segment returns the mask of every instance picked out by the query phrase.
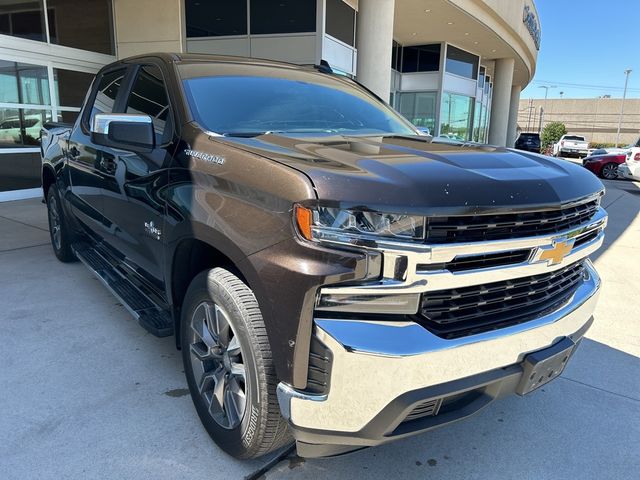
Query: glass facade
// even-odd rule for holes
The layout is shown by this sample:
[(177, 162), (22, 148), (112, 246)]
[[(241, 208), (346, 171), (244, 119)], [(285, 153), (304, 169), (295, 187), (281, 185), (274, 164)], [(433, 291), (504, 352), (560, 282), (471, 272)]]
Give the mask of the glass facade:
[(406, 118), (416, 126), (422, 128), (428, 128), (430, 133), (434, 134), (436, 125), (437, 99), (437, 92), (402, 92), (397, 95), (398, 111)]
[[(224, 0), (184, 0), (185, 10), (186, 38), (233, 36), (238, 35), (284, 34), (306, 32), (316, 32), (316, 0), (236, 0), (232, 1)], [(342, 37), (349, 38), (349, 20), (342, 18), (336, 18), (334, 14), (330, 24), (334, 32), (330, 34), (347, 43)], [(337, 12), (342, 14), (342, 8), (331, 6), (332, 15)]]
[(471, 97), (445, 92), (442, 95), (440, 119), (440, 136), (462, 141), (471, 140), (471, 130), (473, 115), (473, 107), (474, 99)]
[[(0, 2), (0, 34), (9, 35), (15, 37), (44, 42), (106, 54), (113, 55), (115, 51), (113, 37), (113, 24), (111, 0), (45, 0), (10, 0)], [(49, 34), (47, 38), (47, 26)]]
[[(428, 128), (432, 135), (463, 141), (486, 143), (487, 139), (492, 87), (491, 77), (487, 75), (486, 67), (480, 65), (480, 57), (447, 44), (404, 46), (394, 41), (392, 47), (392, 62), (391, 67), (395, 75), (393, 83), (397, 89), (391, 93), (392, 103), (398, 111), (416, 126), (422, 128)], [(432, 76), (403, 78), (404, 73), (434, 72), (438, 74), (437, 80)], [(463, 78), (453, 80), (447, 77), (446, 72)], [(425, 86), (424, 90), (419, 90), (419, 82), (424, 82)], [(444, 71), (440, 70), (440, 64), (444, 65)]]
[(326, 23), (325, 27), (326, 33), (350, 46), (355, 46), (355, 38), (356, 14), (355, 10), (341, 0), (326, 0)]
[[(111, 0), (0, 0), (0, 191), (38, 187), (40, 183), (40, 163), (39, 154), (40, 132), (45, 123), (53, 121), (74, 122), (93, 78), (94, 65), (105, 63), (105, 57), (96, 54), (115, 54)], [(43, 58), (42, 43), (72, 48), (77, 52), (73, 55), (67, 55), (66, 51), (52, 47), (50, 56)], [(12, 37), (10, 53), (4, 59), (1, 53), (7, 42), (7, 36)], [(76, 71), (71, 59), (76, 57), (80, 59)], [(20, 61), (14, 61), (16, 53), (20, 55)]]

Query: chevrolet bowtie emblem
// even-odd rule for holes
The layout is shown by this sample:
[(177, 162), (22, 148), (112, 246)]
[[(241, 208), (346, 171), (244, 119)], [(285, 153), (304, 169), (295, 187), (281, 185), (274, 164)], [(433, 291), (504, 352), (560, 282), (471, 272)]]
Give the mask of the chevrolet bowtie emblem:
[(551, 246), (547, 247), (539, 247), (538, 261), (546, 261), (549, 266), (555, 265), (561, 263), (562, 261), (571, 251), (575, 242), (575, 239), (567, 239), (563, 240), (554, 240)]

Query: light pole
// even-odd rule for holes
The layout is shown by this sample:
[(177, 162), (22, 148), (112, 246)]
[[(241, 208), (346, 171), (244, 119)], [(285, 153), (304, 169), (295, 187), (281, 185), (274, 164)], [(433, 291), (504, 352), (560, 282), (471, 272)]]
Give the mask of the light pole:
[(546, 114), (546, 107), (547, 103), (548, 91), (551, 88), (557, 88), (557, 86), (551, 85), (542, 85), (538, 87), (540, 88), (544, 88), (545, 90), (545, 94), (543, 108), (540, 121), (540, 129), (542, 129), (544, 125), (544, 117)]
[(625, 77), (625, 81), (623, 94), (621, 108), (618, 125), (617, 129), (616, 140), (616, 147), (618, 146), (621, 127), (624, 109), (624, 105), (626, 97), (627, 88), (629, 75), (632, 71), (631, 69), (627, 69), (624, 71)]
[(564, 91), (560, 91), (559, 94), (560, 95), (560, 99), (562, 99), (564, 94)]

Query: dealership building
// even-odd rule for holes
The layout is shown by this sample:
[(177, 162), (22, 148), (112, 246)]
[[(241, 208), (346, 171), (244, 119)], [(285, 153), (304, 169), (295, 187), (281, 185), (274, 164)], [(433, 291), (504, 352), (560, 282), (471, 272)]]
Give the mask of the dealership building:
[(74, 122), (92, 77), (103, 65), (128, 56), (158, 51), (173, 51), (247, 56), (304, 64), (316, 64), (325, 59), (335, 71), (353, 77), (391, 104), (416, 125), (438, 136), (512, 146), (515, 139), (520, 93), (534, 75), (540, 40), (540, 26), (534, 0), (0, 0), (0, 199), (32, 194), (39, 185), (39, 130), (44, 122), (53, 120)]

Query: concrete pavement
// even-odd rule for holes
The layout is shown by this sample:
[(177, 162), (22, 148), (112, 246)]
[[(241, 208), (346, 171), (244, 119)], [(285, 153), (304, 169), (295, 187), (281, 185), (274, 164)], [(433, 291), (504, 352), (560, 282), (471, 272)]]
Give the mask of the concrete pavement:
[[(0, 204), (0, 479), (46, 478), (155, 478), (242, 478), (253, 474), (271, 459), (247, 462), (235, 461), (217, 449), (200, 424), (186, 389), (181, 359), (171, 339), (158, 339), (146, 333), (96, 279), (80, 264), (62, 264), (56, 260), (49, 245), (44, 205), (34, 199)], [(267, 479), (296, 478), (318, 479), (331, 478), (518, 478), (628, 478), (640, 470), (640, 326), (640, 185), (624, 181), (609, 181), (605, 204), (611, 214), (606, 245), (594, 258), (605, 283), (593, 326), (562, 378), (525, 398), (512, 397), (494, 404), (471, 419), (417, 437), (335, 459), (305, 461), (291, 455), (263, 474)]]

